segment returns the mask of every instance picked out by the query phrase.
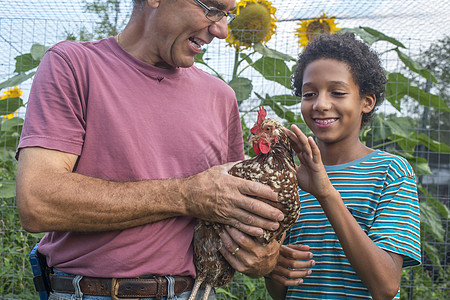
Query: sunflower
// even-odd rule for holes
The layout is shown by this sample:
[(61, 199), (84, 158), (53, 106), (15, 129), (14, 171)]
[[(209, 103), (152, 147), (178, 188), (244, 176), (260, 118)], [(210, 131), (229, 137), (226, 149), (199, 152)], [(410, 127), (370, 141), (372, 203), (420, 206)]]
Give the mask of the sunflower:
[(234, 46), (237, 50), (251, 48), (254, 43), (267, 43), (275, 32), (277, 25), (274, 23), (277, 21), (275, 16), (276, 8), (272, 6), (271, 2), (264, 0), (241, 0), (237, 5), (236, 10), (232, 12), (238, 16), (229, 24), (230, 32), (226, 40), (230, 46)]
[(299, 43), (301, 47), (304, 47), (317, 36), (321, 34), (332, 34), (341, 29), (337, 27), (335, 21), (335, 17), (327, 17), (325, 13), (323, 13), (322, 16), (312, 19), (304, 20), (298, 23), (297, 23), (300, 27), (296, 29), (296, 32), (295, 36), (299, 38)]
[(16, 86), (13, 88), (11, 88), (6, 91), (3, 91), (3, 95), (0, 96), (0, 99), (3, 100), (9, 98), (17, 98), (21, 96), (23, 92)]
[[(16, 98), (20, 97), (23, 93), (16, 85), (14, 88), (11, 88), (6, 91), (5, 92), (4, 90), (2, 95), (0, 95), (0, 100), (4, 100), (10, 98)], [(15, 116), (17, 116), (17, 109), (16, 111), (10, 114), (6, 115), (3, 116), (3, 118), (11, 119), (12, 118)]]

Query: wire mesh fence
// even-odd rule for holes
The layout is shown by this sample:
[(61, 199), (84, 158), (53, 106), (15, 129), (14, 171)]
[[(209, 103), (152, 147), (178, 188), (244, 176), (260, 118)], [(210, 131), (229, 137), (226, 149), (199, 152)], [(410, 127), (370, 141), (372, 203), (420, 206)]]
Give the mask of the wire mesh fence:
[[(357, 28), (360, 35), (367, 34), (361, 27), (374, 29), (402, 43), (404, 48), (394, 44), (388, 39), (372, 40), (372, 47), (379, 53), (386, 72), (398, 76), (390, 78), (389, 87), (393, 97), (379, 109), (370, 131), (364, 132), (363, 140), (370, 146), (407, 156), (417, 174), (421, 206), (422, 266), (403, 270), (401, 299), (447, 299), (449, 294), (448, 267), (450, 251), (448, 241), (449, 222), (450, 150), (449, 85), (450, 45), (448, 33), (450, 18), (445, 12), (450, 11), (450, 1), (410, 0), (339, 0), (334, 1), (314, 0), (274, 0), (270, 4), (276, 8), (275, 32), (265, 46), (284, 54), (282, 68), (276, 63), (268, 64), (269, 59), (252, 47), (240, 51), (249, 56), (256, 66), (261, 58), (260, 69), (245, 63), (238, 66), (239, 77), (248, 79), (252, 87), (234, 85), (245, 124), (252, 124), (256, 118), (255, 108), (262, 103), (269, 108), (269, 117), (281, 119), (287, 124), (299, 121), (300, 106), (292, 94), (290, 79), (297, 55), (301, 50), (298, 34), (301, 22), (323, 16), (334, 17), (338, 28)], [(2, 117), (0, 135), (1, 200), (0, 209), (0, 299), (37, 299), (27, 254), (42, 235), (25, 233), (21, 228), (15, 205), (14, 186), (16, 162), (14, 157), (34, 72), (39, 60), (39, 48), (35, 45), (50, 46), (65, 39), (90, 40), (107, 36), (99, 25), (101, 18), (86, 6), (97, 1), (69, 0), (0, 0), (1, 15), (0, 20), (0, 81), (3, 94), (0, 103)], [(206, 50), (197, 66), (222, 78), (232, 86), (236, 64), (236, 49), (223, 40), (215, 40)], [(239, 274), (226, 292), (218, 294), (220, 299), (231, 299), (230, 293), (238, 299), (270, 299), (261, 280), (252, 280)], [(132, 0), (121, 0), (109, 11), (109, 22), (117, 25), (117, 31), (123, 29), (132, 9)], [(437, 80), (420, 74), (420, 67), (414, 68), (416, 61), (430, 70)], [(15, 80), (19, 77), (19, 90), (14, 90)], [(397, 49), (409, 59), (402, 59)], [(10, 99), (19, 99), (15, 105)], [(299, 122), (301, 129), (308, 130)]]

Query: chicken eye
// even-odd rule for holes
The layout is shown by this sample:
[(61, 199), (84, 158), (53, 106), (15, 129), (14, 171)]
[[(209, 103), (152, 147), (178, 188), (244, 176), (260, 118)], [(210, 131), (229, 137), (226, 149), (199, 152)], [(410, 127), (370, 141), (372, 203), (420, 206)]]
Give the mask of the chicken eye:
[(266, 127), (265, 130), (267, 132), (271, 132), (271, 127)]

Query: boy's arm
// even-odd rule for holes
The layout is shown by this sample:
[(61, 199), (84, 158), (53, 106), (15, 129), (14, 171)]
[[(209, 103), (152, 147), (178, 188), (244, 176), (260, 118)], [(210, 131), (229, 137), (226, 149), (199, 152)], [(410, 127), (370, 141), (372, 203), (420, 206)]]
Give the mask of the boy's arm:
[(350, 213), (343, 202), (339, 193), (333, 188), (330, 195), (317, 197), (341, 244), (348, 260), (357, 274), (368, 289), (374, 299), (392, 299), (397, 293), (400, 286), (402, 265), (403, 265), (403, 256), (382, 249), (370, 239)]

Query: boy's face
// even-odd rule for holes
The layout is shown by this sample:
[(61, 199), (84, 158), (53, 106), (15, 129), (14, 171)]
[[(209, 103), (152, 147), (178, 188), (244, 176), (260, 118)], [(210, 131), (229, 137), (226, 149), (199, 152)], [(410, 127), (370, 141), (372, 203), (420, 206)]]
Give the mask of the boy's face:
[(346, 146), (359, 142), (359, 135), (362, 117), (362, 114), (369, 112), (373, 109), (374, 104), (370, 97), (361, 98), (359, 94), (359, 86), (354, 82), (353, 77), (347, 64), (343, 62), (333, 59), (319, 59), (310, 63), (305, 69), (303, 79), (302, 91), (301, 112), (306, 123), (318, 140), (326, 144), (351, 143)]

